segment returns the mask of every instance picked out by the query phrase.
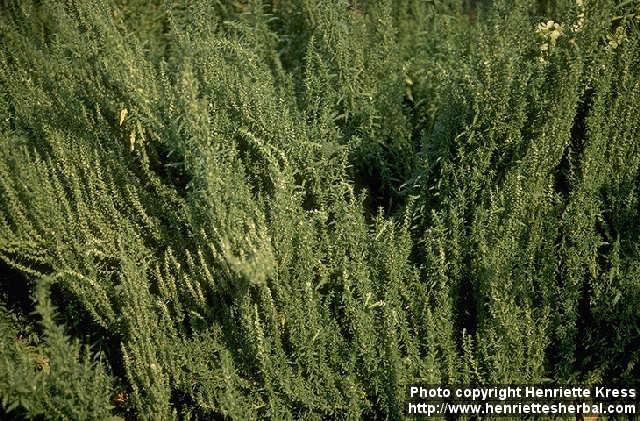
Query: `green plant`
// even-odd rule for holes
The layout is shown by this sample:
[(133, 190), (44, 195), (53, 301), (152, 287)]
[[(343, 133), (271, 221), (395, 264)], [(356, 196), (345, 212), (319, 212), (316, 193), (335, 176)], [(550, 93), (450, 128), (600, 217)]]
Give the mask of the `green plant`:
[(4, 275), (0, 273), (0, 342), (6, 351), (0, 360), (0, 398), (5, 411), (20, 417), (184, 419), (403, 418), (407, 384), (471, 383), (614, 382), (638, 383), (639, 319), (638, 181), (640, 154), (634, 138), (640, 127), (640, 37), (634, 4), (609, 1), (491, 2), (392, 0), (368, 2), (286, 0), (236, 2), (40, 1), (11, 1), (0, 13), (0, 254)]

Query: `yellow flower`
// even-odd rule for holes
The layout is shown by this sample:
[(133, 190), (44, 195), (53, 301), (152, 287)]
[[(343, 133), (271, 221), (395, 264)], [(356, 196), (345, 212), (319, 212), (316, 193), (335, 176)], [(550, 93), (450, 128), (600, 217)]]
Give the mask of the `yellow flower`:
[(120, 117), (119, 124), (121, 127), (123, 123), (128, 114), (128, 110), (127, 108), (123, 108), (120, 112)]
[(549, 38), (552, 45), (555, 45), (557, 39), (561, 36), (562, 32), (562, 28), (558, 29), (556, 29), (549, 34)]
[(550, 49), (555, 46), (558, 39), (563, 33), (564, 29), (562, 25), (552, 20), (548, 20), (547, 22), (542, 22), (538, 24), (535, 30), (542, 39), (542, 43), (540, 45), (540, 50), (542, 54), (540, 58), (541, 63), (546, 63)]

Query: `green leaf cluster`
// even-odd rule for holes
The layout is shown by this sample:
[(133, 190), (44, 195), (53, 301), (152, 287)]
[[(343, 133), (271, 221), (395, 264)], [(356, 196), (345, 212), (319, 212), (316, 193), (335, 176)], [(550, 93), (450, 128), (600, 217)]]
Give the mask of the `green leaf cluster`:
[[(272, 0), (226, 1), (10, 0), (0, 12), (0, 401), (3, 413), (22, 418), (81, 419), (135, 418), (144, 419), (401, 419), (409, 384), (584, 383), (622, 383), (637, 387), (640, 376), (640, 201), (640, 10), (631, 2), (407, 0), (349, 1)], [(553, 45), (541, 50), (539, 24), (554, 21)]]

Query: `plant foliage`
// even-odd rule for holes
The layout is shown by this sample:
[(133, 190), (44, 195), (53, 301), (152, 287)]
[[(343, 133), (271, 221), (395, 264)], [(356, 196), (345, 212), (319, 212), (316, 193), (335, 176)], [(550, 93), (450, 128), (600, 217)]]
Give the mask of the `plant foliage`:
[(640, 385), (640, 142), (640, 9), (636, 3), (607, 0), (508, 1), (418, 0), (343, 1), (273, 0), (225, 1), (23, 0), (7, 1), (0, 14), (0, 396), (3, 413), (22, 418), (81, 419), (243, 419), (403, 418), (407, 384), (619, 382)]

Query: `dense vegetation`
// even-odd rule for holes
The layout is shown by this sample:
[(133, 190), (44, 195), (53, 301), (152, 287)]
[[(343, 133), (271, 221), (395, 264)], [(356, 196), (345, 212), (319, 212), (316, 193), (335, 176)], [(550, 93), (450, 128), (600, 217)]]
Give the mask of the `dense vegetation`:
[(402, 418), (407, 384), (548, 383), (640, 385), (640, 5), (636, 1), (568, 0), (471, 2), (462, 0), (273, 1), (5, 0), (0, 20), (0, 416), (53, 419), (172, 419)]

